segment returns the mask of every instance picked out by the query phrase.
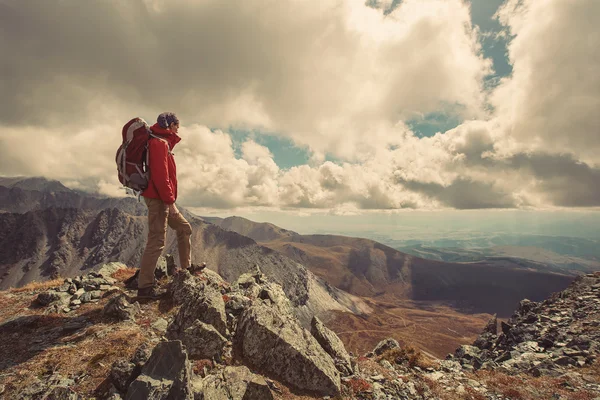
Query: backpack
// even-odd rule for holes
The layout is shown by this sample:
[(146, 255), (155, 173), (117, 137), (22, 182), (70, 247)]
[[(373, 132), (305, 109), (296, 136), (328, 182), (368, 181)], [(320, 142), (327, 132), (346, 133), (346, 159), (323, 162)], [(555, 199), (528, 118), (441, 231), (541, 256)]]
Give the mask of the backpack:
[(144, 119), (136, 117), (131, 120), (122, 127), (122, 143), (116, 154), (116, 161), (119, 181), (126, 187), (130, 188), (140, 193), (148, 187), (149, 178), (148, 159), (148, 140), (152, 135), (149, 127)]

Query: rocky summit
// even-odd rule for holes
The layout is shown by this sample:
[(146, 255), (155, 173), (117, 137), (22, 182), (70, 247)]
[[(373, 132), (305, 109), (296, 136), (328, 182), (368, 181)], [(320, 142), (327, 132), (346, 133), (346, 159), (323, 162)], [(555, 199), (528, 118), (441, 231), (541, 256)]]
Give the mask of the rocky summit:
[(308, 328), (302, 324), (284, 288), (263, 274), (259, 266), (230, 283), (209, 268), (159, 272), (159, 282), (168, 289), (168, 295), (159, 301), (138, 301), (131, 286), (135, 271), (122, 264), (112, 263), (85, 276), (30, 285), (0, 293), (0, 383), (0, 397), (10, 399), (53, 399), (57, 400), (102, 399), (262, 400), (267, 399), (362, 399), (377, 400), (408, 399), (558, 399), (600, 399), (600, 273), (579, 277), (569, 288), (540, 303), (523, 300), (511, 319), (499, 322), (494, 316), (473, 344), (459, 348), (445, 360), (437, 360), (394, 338), (385, 338), (364, 356), (348, 352), (332, 326), (314, 316)]
[(497, 321), (494, 316), (472, 346), (461, 346), (450, 359), (457, 359), (465, 369), (490, 369), (502, 371), (508, 374), (526, 373), (536, 376), (542, 375), (556, 377), (576, 369), (591, 365), (600, 353), (600, 272), (578, 277), (566, 290), (553, 294), (550, 298), (538, 303), (526, 299), (521, 301), (516, 311), (507, 322), (501, 322), (501, 329), (498, 330)]

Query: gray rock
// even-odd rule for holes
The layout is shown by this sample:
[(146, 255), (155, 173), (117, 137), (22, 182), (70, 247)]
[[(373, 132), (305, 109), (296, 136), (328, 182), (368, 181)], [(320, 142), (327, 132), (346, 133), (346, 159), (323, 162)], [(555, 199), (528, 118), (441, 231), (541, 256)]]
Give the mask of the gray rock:
[(181, 341), (160, 342), (154, 349), (150, 358), (144, 365), (141, 375), (132, 382), (127, 391), (126, 400), (192, 400), (194, 397), (192, 392), (190, 379), (192, 375), (191, 366), (188, 360), (187, 354), (181, 342)]
[(135, 321), (135, 315), (138, 309), (130, 303), (127, 296), (124, 294), (122, 294), (113, 298), (108, 302), (104, 308), (103, 313), (105, 315), (122, 321), (129, 320)]
[(247, 297), (239, 293), (231, 293), (228, 297), (227, 301), (225, 304), (226, 312), (232, 314), (236, 316), (240, 315), (243, 310), (249, 307), (253, 302)]
[(81, 397), (76, 393), (68, 387), (64, 386), (56, 386), (49, 390), (43, 400), (75, 400), (84, 399)]
[(323, 349), (307, 330), (303, 329), (298, 320), (290, 314), (286, 315), (279, 313), (277, 309), (263, 304), (256, 304), (243, 313), (238, 324), (234, 344), (246, 362), (260, 370), (274, 375), (284, 382), (294, 387), (321, 395), (337, 395), (340, 391), (340, 376), (331, 358)]
[(180, 339), (186, 347), (190, 358), (201, 359), (210, 359), (214, 358), (220, 362), (223, 354), (223, 350), (228, 340), (220, 334), (214, 327), (197, 319), (192, 325), (185, 330), (182, 334), (177, 337), (173, 337), (169, 336), (170, 339)]
[(70, 283), (64, 283), (57, 288), (56, 287), (56, 291), (61, 292), (68, 292), (71, 285)]
[(480, 357), (481, 353), (480, 349), (474, 346), (466, 345), (461, 345), (456, 351), (454, 356), (460, 359), (471, 361)]
[(169, 337), (177, 337), (181, 334), (197, 320), (211, 325), (222, 335), (226, 337), (229, 336), (225, 311), (225, 306), (221, 293), (211, 288), (207, 288), (201, 293), (191, 294), (191, 296), (186, 298), (175, 318), (168, 329), (168, 333)]
[[(121, 269), (125, 269), (129, 268), (125, 264), (118, 262), (110, 262), (103, 265), (102, 266), (97, 272), (98, 275), (107, 280), (111, 278), (112, 274), (116, 272)], [(115, 282), (111, 282), (109, 283), (113, 283)]]
[(131, 360), (131, 362), (141, 369), (146, 362), (148, 361), (151, 356), (153, 348), (152, 348), (151, 344), (147, 342), (140, 345), (136, 350)]
[[(92, 294), (89, 292), (85, 292), (81, 295), (80, 299), (83, 304), (88, 303), (92, 301)], [(81, 290), (83, 290), (82, 288)]]
[(151, 324), (152, 328), (162, 333), (165, 333), (167, 330), (168, 326), (168, 322), (163, 318), (158, 318), (156, 321)]
[(229, 366), (222, 371), (204, 378), (202, 384), (203, 400), (273, 400), (273, 395), (266, 381), (262, 376), (254, 374), (245, 366)]
[(103, 295), (103, 292), (100, 290), (94, 290), (90, 292), (92, 300), (97, 299), (101, 299)]
[(197, 277), (190, 274), (186, 269), (176, 274), (171, 284), (170, 289), (173, 301), (177, 304), (182, 304), (190, 299), (201, 295), (204, 291), (207, 285)]
[(53, 303), (68, 304), (70, 300), (71, 295), (65, 292), (47, 291), (39, 294), (36, 299), (37, 303), (43, 306), (46, 306)]
[(388, 338), (379, 342), (376, 346), (372, 352), (374, 356), (380, 355), (389, 350), (400, 347), (399, 343), (394, 339), (392, 338)]
[(321, 346), (333, 359), (337, 369), (345, 376), (352, 375), (353, 371), (350, 357), (345, 348), (343, 343), (335, 333), (329, 329), (315, 316), (311, 322), (311, 332), (317, 341)]
[(132, 378), (133, 373), (135, 368), (135, 364), (124, 359), (119, 359), (113, 363), (110, 373), (110, 377), (112, 382), (119, 391), (125, 392), (130, 384), (134, 378)]

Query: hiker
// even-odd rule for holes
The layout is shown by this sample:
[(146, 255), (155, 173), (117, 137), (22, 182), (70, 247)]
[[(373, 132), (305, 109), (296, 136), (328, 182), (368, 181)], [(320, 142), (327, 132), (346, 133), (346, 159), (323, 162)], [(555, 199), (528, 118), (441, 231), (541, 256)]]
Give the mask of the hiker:
[(152, 133), (148, 143), (150, 178), (147, 189), (141, 193), (148, 208), (148, 220), (149, 230), (147, 244), (142, 257), (138, 283), (138, 298), (157, 298), (163, 295), (164, 291), (159, 290), (154, 281), (154, 274), (157, 262), (165, 246), (167, 230), (167, 225), (176, 231), (180, 263), (180, 267), (185, 269), (189, 268), (191, 261), (191, 226), (179, 211), (175, 204), (177, 197), (177, 185), (176, 166), (172, 151), (175, 146), (181, 139), (178, 135), (179, 121), (176, 115), (170, 112), (166, 112), (159, 115), (156, 123), (150, 128)]

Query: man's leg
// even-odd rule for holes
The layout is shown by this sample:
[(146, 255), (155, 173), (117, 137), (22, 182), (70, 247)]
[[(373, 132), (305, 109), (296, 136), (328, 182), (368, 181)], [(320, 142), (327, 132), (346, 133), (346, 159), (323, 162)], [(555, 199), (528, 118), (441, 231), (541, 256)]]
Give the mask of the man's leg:
[(191, 263), (191, 238), (192, 230), (191, 226), (181, 213), (179, 213), (175, 216), (168, 216), (168, 225), (177, 232), (178, 249), (180, 261), (180, 268), (187, 269)]
[(138, 280), (138, 289), (144, 289), (153, 286), (154, 282), (154, 274), (157, 262), (165, 246), (167, 226), (167, 221), (168, 207), (161, 199), (144, 198), (148, 208), (148, 224), (149, 228), (147, 244), (141, 262), (140, 272)]

